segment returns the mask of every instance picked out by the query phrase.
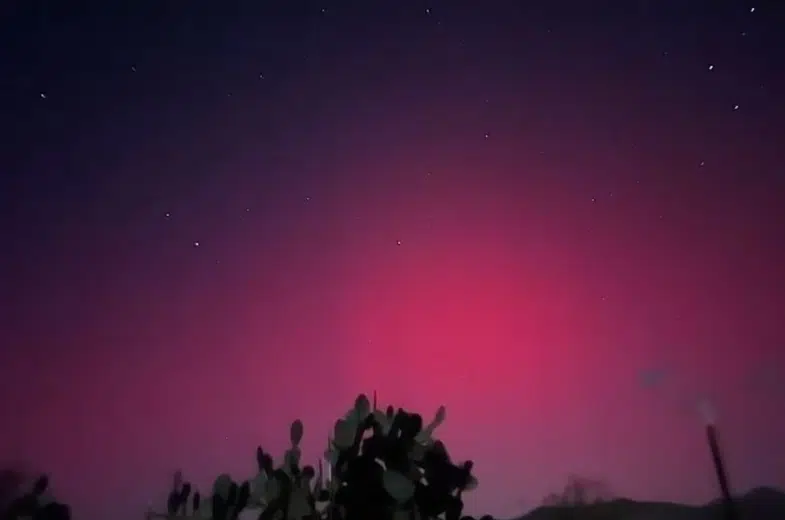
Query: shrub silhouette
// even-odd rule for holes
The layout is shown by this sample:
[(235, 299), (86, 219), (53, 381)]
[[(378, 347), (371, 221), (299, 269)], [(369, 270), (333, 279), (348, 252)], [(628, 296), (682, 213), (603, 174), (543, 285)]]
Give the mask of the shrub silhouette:
[[(169, 518), (191, 516), (206, 520), (235, 520), (244, 509), (259, 511), (258, 520), (294, 519), (299, 520), (326, 518), (332, 520), (428, 520), (443, 514), (445, 520), (475, 520), (463, 514), (462, 494), (475, 488), (478, 480), (472, 475), (473, 461), (453, 463), (444, 443), (434, 438), (435, 430), (446, 420), (446, 409), (440, 406), (430, 423), (425, 424), (421, 415), (390, 406), (384, 411), (376, 409), (365, 394), (359, 394), (349, 412), (336, 420), (324, 456), (324, 464), (319, 460), (318, 471), (312, 466), (301, 466), (300, 444), (305, 432), (303, 423), (296, 419), (290, 426), (290, 447), (285, 451), (280, 465), (276, 467), (273, 457), (260, 446), (256, 450), (257, 474), (247, 481), (236, 483), (227, 475), (219, 475), (214, 482), (211, 496), (203, 500), (195, 491), (189, 511), (188, 502), (192, 489), (179, 472), (175, 474), (165, 516)], [(488, 514), (480, 520), (494, 520)], [(323, 473), (325, 464), (330, 476)]]
[(543, 505), (552, 511), (552, 517), (559, 520), (587, 519), (592, 520), (601, 520), (613, 515), (610, 507), (598, 507), (606, 504), (610, 505), (610, 496), (606, 486), (600, 481), (577, 476), (572, 474), (561, 491), (549, 494), (543, 501)]
[(29, 491), (20, 493), (24, 477), (20, 472), (13, 470), (6, 470), (0, 473), (0, 492), (3, 520), (16, 520), (22, 518), (29, 518), (33, 520), (71, 520), (70, 507), (65, 504), (55, 501), (48, 496), (49, 478), (45, 475), (38, 477)]
[(17, 469), (9, 468), (0, 470), (0, 512), (5, 512), (10, 505), (20, 494), (25, 480), (25, 476), (23, 472)]
[(570, 475), (564, 487), (560, 492), (549, 494), (543, 501), (543, 505), (550, 506), (580, 506), (607, 501), (610, 497), (609, 493), (605, 484), (600, 481), (574, 475)]

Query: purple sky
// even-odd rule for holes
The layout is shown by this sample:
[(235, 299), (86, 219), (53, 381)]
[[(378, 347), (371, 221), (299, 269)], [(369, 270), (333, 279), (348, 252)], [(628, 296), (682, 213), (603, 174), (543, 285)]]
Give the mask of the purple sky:
[(282, 455), (293, 418), (305, 421), (305, 462), (315, 463), (331, 424), (360, 391), (379, 391), (380, 401), (431, 413), (445, 403), (449, 416), (441, 434), (456, 459), (473, 458), (481, 486), (469, 498), (469, 510), (509, 516), (533, 506), (576, 473), (605, 480), (615, 493), (637, 498), (700, 502), (717, 495), (696, 403), (705, 395), (715, 404), (733, 486), (740, 490), (763, 484), (785, 487), (784, 375), (785, 240), (785, 74), (785, 5), (723, 1), (663, 2), (448, 2), (165, 2), (142, 0), (121, 9), (111, 2), (7, 2), (0, 10), (0, 237), (0, 459), (50, 473), (57, 496), (71, 502), (80, 520), (138, 520), (150, 499), (161, 505), (175, 468), (204, 489), (219, 471), (250, 477), (257, 443)]

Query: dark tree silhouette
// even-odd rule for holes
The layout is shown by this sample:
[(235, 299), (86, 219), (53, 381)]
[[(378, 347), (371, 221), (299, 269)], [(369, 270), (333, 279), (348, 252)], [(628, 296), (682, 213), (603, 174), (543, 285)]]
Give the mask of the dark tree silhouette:
[(25, 474), (20, 470), (12, 468), (0, 469), (0, 512), (2, 512), (4, 518), (6, 512), (11, 504), (22, 492), (22, 487), (25, 481)]
[(22, 518), (36, 520), (70, 520), (70, 506), (53, 500), (46, 495), (49, 485), (49, 478), (45, 475), (38, 476), (30, 490), (24, 490), (24, 483), (27, 479), (23, 472), (12, 469), (0, 471), (0, 520), (18, 520)]

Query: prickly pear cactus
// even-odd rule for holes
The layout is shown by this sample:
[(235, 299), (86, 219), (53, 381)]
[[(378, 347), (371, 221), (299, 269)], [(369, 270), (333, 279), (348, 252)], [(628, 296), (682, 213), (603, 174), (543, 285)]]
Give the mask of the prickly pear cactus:
[(474, 464), (470, 461), (458, 465), (452, 462), (443, 443), (436, 440), (435, 432), (446, 419), (446, 410), (444, 406), (439, 407), (430, 422), (425, 425), (421, 415), (390, 407), (385, 412), (369, 406), (367, 396), (360, 394), (350, 412), (336, 421), (330, 445), (324, 456), (331, 467), (331, 473), (340, 485), (331, 487), (334, 491), (330, 505), (332, 517), (344, 520), (358, 520), (371, 517), (392, 519), (401, 516), (406, 517), (416, 511), (420, 518), (434, 518), (441, 515), (447, 520), (460, 520), (463, 508), (461, 494), (477, 487), (477, 479), (470, 473)]
[[(472, 474), (473, 462), (454, 463), (443, 442), (436, 437), (437, 430), (446, 419), (446, 409), (441, 405), (426, 424), (421, 415), (390, 406), (384, 410), (378, 409), (376, 393), (372, 403), (365, 394), (359, 394), (350, 409), (336, 420), (328, 438), (323, 460), (319, 461), (318, 472), (311, 466), (301, 466), (301, 444), (306, 429), (299, 418), (289, 425), (289, 445), (277, 466), (272, 456), (259, 447), (256, 451), (256, 473), (246, 481), (236, 482), (226, 473), (215, 478), (210, 497), (204, 499), (182, 477), (182, 473), (175, 474), (165, 516), (206, 520), (237, 520), (242, 512), (244, 520), (315, 520), (319, 519), (340, 520), (404, 520), (417, 519), (474, 520), (463, 515), (462, 494), (476, 488), (479, 482)], [(487, 514), (481, 520), (493, 520)]]

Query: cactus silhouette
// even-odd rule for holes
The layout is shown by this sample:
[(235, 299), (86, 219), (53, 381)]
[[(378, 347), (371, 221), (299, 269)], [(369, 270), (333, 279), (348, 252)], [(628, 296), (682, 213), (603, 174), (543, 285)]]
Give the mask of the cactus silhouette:
[[(309, 465), (301, 466), (301, 443), (306, 429), (299, 418), (289, 425), (289, 446), (284, 453), (279, 466), (261, 446), (256, 447), (256, 474), (248, 480), (237, 483), (227, 474), (219, 475), (214, 482), (211, 496), (205, 500), (177, 472), (167, 504), (167, 517), (187, 516), (187, 503), (192, 492), (192, 514), (206, 520), (236, 520), (243, 509), (252, 508), (258, 511), (258, 520), (366, 520), (370, 518), (381, 520), (431, 520), (441, 516), (446, 520), (475, 520), (470, 516), (463, 516), (463, 494), (477, 487), (477, 479), (472, 475), (473, 461), (454, 463), (444, 444), (435, 434), (446, 418), (446, 407), (440, 406), (426, 425), (422, 415), (389, 405), (383, 410), (378, 407), (377, 397), (374, 392), (372, 402), (365, 393), (357, 395), (351, 408), (335, 421), (325, 452), (316, 469)], [(490, 515), (484, 515), (480, 520), (494, 520)]]

